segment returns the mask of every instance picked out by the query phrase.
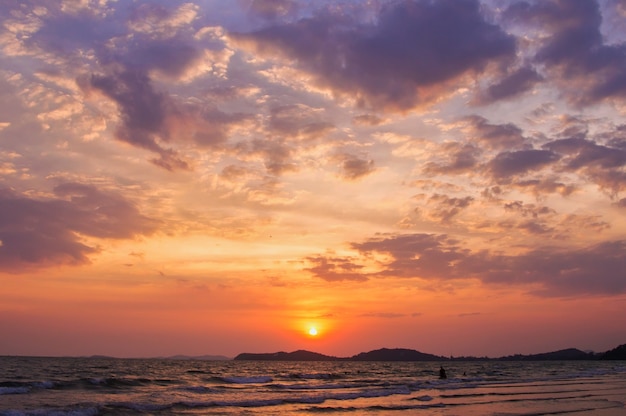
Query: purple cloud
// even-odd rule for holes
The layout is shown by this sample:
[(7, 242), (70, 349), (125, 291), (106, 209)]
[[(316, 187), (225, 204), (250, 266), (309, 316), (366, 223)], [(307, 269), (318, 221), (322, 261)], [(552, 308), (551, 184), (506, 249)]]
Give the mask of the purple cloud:
[(540, 82), (543, 81), (543, 77), (534, 69), (529, 67), (522, 67), (507, 75), (488, 87), (483, 91), (479, 93), (474, 101), (475, 104), (484, 105), (490, 104), (500, 100), (515, 98), (531, 89)]
[(294, 14), (298, 9), (298, 3), (293, 0), (251, 0), (248, 10), (256, 16), (269, 20), (274, 20), (281, 17)]
[(367, 280), (367, 275), (358, 272), (364, 267), (353, 262), (353, 260), (349, 258), (343, 258), (332, 256), (318, 256), (307, 257), (306, 260), (314, 265), (312, 267), (304, 269), (310, 272), (317, 277), (327, 281), (341, 281), (345, 280), (362, 281)]
[(556, 81), (560, 88), (573, 103), (583, 106), (592, 104), (602, 100), (614, 98), (622, 99), (626, 98), (626, 47), (622, 44), (605, 44), (601, 29), (602, 17), (599, 4), (594, 0), (569, 1), (565, 0), (518, 1), (507, 9), (505, 16), (512, 21), (521, 21), (532, 26), (537, 26), (543, 31), (550, 33), (539, 40), (539, 49), (533, 61), (547, 68), (550, 80)]
[(356, 180), (368, 175), (375, 171), (375, 164), (373, 160), (365, 159), (355, 155), (345, 154), (340, 156), (341, 164), (342, 177), (348, 180)]
[(0, 262), (5, 270), (18, 272), (29, 267), (34, 267), (63, 264), (81, 264), (89, 262), (88, 256), (97, 252), (98, 248), (90, 247), (81, 241), (81, 235), (105, 239), (128, 239), (138, 235), (146, 235), (154, 233), (159, 223), (142, 215), (134, 204), (117, 194), (100, 191), (94, 186), (75, 183), (65, 183), (54, 188), (55, 198), (41, 199), (33, 199), (7, 189), (0, 190)]
[(491, 124), (486, 118), (475, 115), (464, 118), (468, 122), (471, 129), (470, 136), (471, 140), (479, 143), (491, 149), (503, 149), (510, 150), (513, 148), (519, 148), (527, 145), (527, 139), (523, 136), (523, 132), (519, 127), (512, 123), (502, 124)]
[(118, 104), (122, 123), (116, 130), (117, 139), (159, 154), (160, 158), (152, 161), (157, 165), (170, 170), (190, 168), (186, 162), (179, 158), (173, 150), (163, 148), (158, 142), (170, 140), (166, 124), (166, 118), (172, 104), (166, 95), (155, 91), (147, 74), (141, 71), (124, 70), (110, 75), (92, 75), (88, 81), (90, 86), (102, 92)]
[(533, 149), (531, 150), (509, 151), (498, 154), (494, 159), (489, 162), (487, 166), (491, 174), (498, 180), (506, 180), (511, 176), (524, 174), (530, 171), (540, 169), (545, 166), (555, 162), (559, 159), (558, 154), (548, 150), (537, 150)]
[(479, 2), (475, 0), (406, 1), (387, 3), (382, 9), (375, 24), (360, 23), (347, 16), (327, 12), (289, 24), (271, 26), (252, 33), (232, 33), (231, 37), (236, 41), (253, 46), (260, 53), (271, 54), (278, 52), (295, 62), (297, 66), (313, 75), (319, 85), (356, 98), (359, 104), (388, 109), (405, 110), (428, 103), (438, 97), (446, 83), (456, 81), (466, 74), (482, 74), (490, 62), (509, 60), (515, 57), (515, 39), (497, 26), (486, 21), (482, 14)]
[(463, 210), (470, 206), (474, 200), (474, 198), (469, 196), (461, 198), (451, 197), (441, 194), (434, 194), (428, 199), (428, 204), (434, 206), (434, 208), (429, 214), (434, 218), (444, 223), (450, 221)]
[(472, 171), (478, 166), (480, 162), (479, 158), (483, 151), (478, 147), (472, 144), (467, 144), (452, 142), (443, 144), (441, 152), (447, 160), (440, 162), (427, 162), (423, 169), (424, 173), (431, 176), (441, 174), (453, 175), (464, 174)]
[(626, 189), (626, 173), (623, 169), (626, 165), (626, 149), (617, 147), (604, 146), (593, 141), (582, 138), (572, 138), (557, 140), (548, 143), (543, 147), (562, 155), (563, 168), (568, 171), (580, 172), (602, 187), (610, 189), (616, 192)]
[[(360, 243), (352, 243), (351, 247), (366, 256), (374, 252), (387, 254), (392, 257), (384, 267), (385, 271), (374, 273), (364, 273), (356, 258), (352, 257), (347, 258), (319, 256), (308, 258), (320, 266), (307, 270), (328, 281), (340, 280), (342, 275), (347, 272), (350, 279), (355, 280), (388, 276), (440, 280), (477, 278), (487, 284), (534, 286), (533, 293), (543, 296), (566, 296), (583, 294), (600, 295), (614, 295), (626, 293), (626, 240), (607, 241), (599, 244), (575, 249), (567, 249), (555, 247), (541, 247), (516, 255), (507, 255), (489, 251), (472, 251), (461, 247), (460, 242), (445, 235), (423, 234), (385, 234)], [(337, 271), (332, 265), (339, 265)]]
[(283, 136), (290, 139), (301, 139), (305, 140), (319, 138), (334, 129), (333, 124), (323, 120), (319, 114), (313, 109), (301, 104), (296, 105), (287, 105), (275, 107), (270, 110), (269, 128), (272, 132)]

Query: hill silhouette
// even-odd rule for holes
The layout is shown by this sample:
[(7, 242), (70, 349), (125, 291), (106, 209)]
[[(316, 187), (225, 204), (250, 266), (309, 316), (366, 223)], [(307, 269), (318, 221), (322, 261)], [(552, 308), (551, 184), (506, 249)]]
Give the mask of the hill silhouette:
[(391, 349), (383, 348), (381, 349), (375, 350), (368, 352), (364, 352), (351, 357), (349, 360), (354, 361), (437, 361), (446, 360), (447, 358), (425, 353), (410, 349), (399, 349), (401, 348)]
[(626, 360), (626, 344), (623, 344), (613, 349), (608, 351), (602, 355), (601, 359), (606, 360)]
[(334, 361), (338, 360), (347, 361), (435, 361), (448, 360), (446, 358), (409, 349), (391, 349), (384, 348), (380, 349), (361, 353), (351, 357), (344, 358), (329, 356), (304, 350), (300, 350), (292, 352), (258, 353), (242, 353), (236, 356), (233, 360), (249, 360), (272, 361)]
[(552, 352), (527, 355), (517, 355), (501, 357), (500, 360), (516, 361), (520, 360), (527, 361), (537, 361), (560, 360), (584, 360), (595, 359), (598, 357), (593, 353), (587, 353), (578, 349), (572, 348)]
[(598, 354), (591, 352), (585, 352), (575, 348), (571, 348), (550, 352), (526, 355), (518, 354), (496, 358), (480, 357), (446, 357), (425, 353), (411, 349), (396, 348), (392, 349), (384, 348), (360, 353), (350, 357), (335, 357), (304, 350), (299, 350), (292, 352), (257, 353), (242, 353), (236, 356), (233, 360), (286, 361), (334, 361), (338, 360), (347, 361), (403, 361), (407, 362), (418, 361), (465, 361), (474, 360), (489, 361), (493, 360), (510, 361), (547, 361), (570, 360), (595, 360), (599, 359), (614, 360), (626, 360), (626, 343), (605, 353)]

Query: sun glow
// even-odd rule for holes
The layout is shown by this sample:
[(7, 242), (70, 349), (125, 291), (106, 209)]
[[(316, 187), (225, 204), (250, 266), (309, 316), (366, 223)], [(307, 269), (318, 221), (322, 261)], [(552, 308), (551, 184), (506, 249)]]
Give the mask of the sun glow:
[(318, 330), (314, 327), (310, 327), (308, 331), (308, 334), (313, 337), (317, 336), (318, 334)]

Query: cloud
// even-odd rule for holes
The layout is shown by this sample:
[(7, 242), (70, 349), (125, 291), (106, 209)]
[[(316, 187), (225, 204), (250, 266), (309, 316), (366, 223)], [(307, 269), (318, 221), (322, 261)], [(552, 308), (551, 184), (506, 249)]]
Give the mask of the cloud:
[(467, 124), (467, 132), (471, 140), (476, 142), (490, 149), (505, 149), (510, 150), (513, 148), (519, 148), (527, 145), (527, 140), (523, 135), (522, 129), (512, 123), (500, 124), (492, 124), (482, 116), (474, 115), (465, 118), (464, 120)]
[(358, 315), (360, 317), (371, 317), (375, 318), (392, 319), (403, 318), (407, 316), (407, 314), (390, 312), (373, 312), (371, 313), (366, 313)]
[(363, 114), (353, 117), (352, 121), (355, 125), (376, 126), (383, 124), (387, 121), (386, 120), (376, 115), (372, 114)]
[(81, 236), (93, 237), (103, 239), (129, 239), (139, 235), (148, 235), (156, 232), (159, 222), (142, 215), (134, 204), (117, 194), (102, 191), (93, 186), (76, 183), (64, 183), (54, 188), (54, 198), (36, 199), (28, 197), (8, 189), (0, 190), (0, 262), (5, 270), (19, 272), (31, 267), (38, 267), (67, 264), (75, 265), (89, 263), (89, 255), (99, 252), (97, 248), (89, 246), (83, 242)]
[(368, 279), (366, 275), (358, 272), (365, 267), (355, 263), (353, 258), (345, 258), (333, 256), (319, 256), (306, 257), (307, 261), (313, 264), (313, 267), (305, 268), (305, 270), (310, 272), (315, 276), (330, 282), (337, 281), (364, 281)]
[(425, 214), (432, 220), (445, 223), (449, 222), (457, 215), (472, 204), (474, 200), (474, 197), (469, 196), (461, 198), (453, 197), (441, 194), (434, 194), (428, 198), (426, 205), (429, 209)]
[(338, 95), (349, 97), (361, 105), (382, 109), (403, 111), (431, 103), (450, 93), (457, 84), (463, 84), (462, 78), (467, 75), (481, 75), (489, 64), (515, 58), (515, 39), (497, 26), (486, 21), (482, 14), (479, 2), (475, 0), (409, 1), (389, 2), (381, 8), (375, 23), (358, 22), (349, 16), (327, 11), (292, 23), (272, 26), (250, 33), (231, 33), (230, 37), (239, 45), (269, 57), (275, 57), (277, 53), (294, 62), (297, 67), (313, 76), (313, 81), (320, 87), (330, 89)]
[(117, 139), (138, 147), (157, 153), (161, 158), (154, 159), (153, 163), (168, 170), (189, 169), (188, 163), (179, 157), (174, 150), (163, 148), (158, 141), (168, 141), (170, 137), (166, 122), (167, 115), (172, 109), (172, 103), (166, 95), (155, 91), (147, 74), (141, 71), (124, 70), (107, 75), (92, 75), (88, 81), (90, 87), (97, 89), (117, 103), (122, 121), (115, 134)]
[(616, 192), (626, 189), (626, 172), (623, 171), (626, 164), (626, 149), (617, 147), (606, 146), (599, 144), (594, 141), (581, 138), (569, 138), (552, 141), (544, 145), (545, 148), (562, 155), (563, 169), (573, 172), (579, 172), (586, 176), (602, 187), (610, 189)]
[(556, 193), (565, 196), (570, 195), (580, 188), (578, 184), (568, 184), (561, 182), (557, 179), (553, 178), (543, 178), (541, 179), (533, 179), (517, 181), (514, 185), (516, 187), (523, 190), (528, 190), (538, 197), (545, 194)]
[(319, 110), (314, 109), (303, 104), (294, 104), (275, 107), (270, 109), (269, 128), (271, 132), (282, 135), (291, 140), (309, 140), (321, 137), (334, 129), (333, 124), (323, 120)]
[(307, 258), (319, 266), (308, 270), (327, 281), (342, 280), (343, 275), (352, 280), (362, 280), (389, 276), (438, 280), (463, 279), (478, 279), (486, 284), (532, 287), (533, 294), (543, 296), (604, 295), (616, 295), (626, 293), (626, 240), (606, 241), (598, 244), (580, 248), (540, 247), (515, 255), (507, 255), (497, 251), (481, 250), (470, 250), (461, 246), (460, 242), (445, 235), (425, 234), (384, 234), (360, 243), (352, 243), (351, 247), (366, 256), (376, 253), (391, 256), (380, 272), (366, 273), (355, 257), (320, 256)]
[(165, 143), (170, 143), (190, 140), (204, 147), (221, 147), (234, 127), (253, 121), (253, 117), (243, 113), (227, 114), (214, 107), (208, 105), (200, 106), (193, 103), (177, 103), (168, 94), (156, 90), (147, 74), (142, 71), (124, 69), (107, 74), (93, 74), (87, 79), (81, 78), (79, 82), (85, 91), (96, 90), (101, 92), (117, 104), (121, 121), (115, 132), (115, 137), (119, 140), (155, 153), (160, 157), (150, 160), (156, 165), (171, 171), (191, 169), (190, 164), (174, 149), (165, 147)]
[(487, 164), (487, 168), (494, 178), (499, 181), (507, 181), (512, 176), (525, 174), (531, 171), (540, 169), (558, 160), (559, 158), (558, 154), (548, 150), (542, 150), (530, 149), (532, 150), (508, 151), (500, 153)]
[(602, 15), (598, 2), (593, 0), (570, 1), (562, 0), (545, 0), (540, 1), (523, 1), (512, 4), (504, 14), (507, 20), (521, 22), (527, 25), (537, 27), (543, 33), (549, 33), (549, 36), (540, 36), (535, 41), (539, 47), (533, 58), (533, 62), (546, 68), (549, 80), (555, 82), (571, 103), (581, 106), (586, 106), (607, 99), (624, 99), (626, 94), (626, 49), (623, 44), (605, 44), (601, 29)]
[(480, 163), (480, 157), (483, 151), (478, 147), (470, 143), (447, 142), (442, 145), (439, 153), (446, 160), (440, 161), (433, 161), (427, 162), (423, 169), (423, 173), (430, 176), (441, 174), (454, 175), (462, 174), (473, 171)]
[(483, 105), (491, 104), (497, 101), (514, 98), (530, 90), (544, 78), (534, 69), (529, 67), (523, 67), (516, 70), (499, 80), (495, 83), (490, 85), (483, 91), (478, 93), (473, 102), (474, 104)]
[(284, 16), (293, 15), (298, 9), (298, 3), (293, 0), (247, 0), (249, 3), (249, 11), (256, 16), (269, 20), (274, 20)]
[(533, 204), (526, 204), (521, 201), (514, 201), (504, 204), (504, 208), (505, 212), (516, 214), (519, 218), (515, 218), (519, 221), (506, 221), (499, 224), (502, 228), (508, 229), (512, 229), (530, 234), (543, 235), (556, 232), (554, 226), (550, 225), (556, 213), (554, 210), (546, 206), (537, 206)]
[(127, 25), (134, 31), (148, 35), (152, 37), (169, 38), (173, 37), (182, 29), (189, 28), (190, 24), (197, 18), (199, 10), (199, 6), (189, 3), (185, 3), (176, 9), (169, 9), (154, 3), (143, 3), (132, 9)]
[[(67, 7), (55, 3), (37, 8), (33, 5), (30, 12), (11, 10), (11, 23), (17, 30), (11, 33), (14, 54), (30, 55), (37, 61), (46, 63), (39, 73), (48, 76), (42, 80), (46, 86), (52, 79), (51, 74), (62, 74), (69, 79), (74, 78), (84, 93), (98, 91), (118, 105), (120, 123), (115, 132), (116, 139), (157, 154), (150, 162), (167, 170), (189, 170), (193, 164), (176, 150), (175, 142), (183, 140), (193, 141), (202, 146), (213, 146), (223, 143), (237, 124), (251, 121), (252, 117), (241, 113), (227, 114), (206, 102), (185, 100), (175, 93), (171, 95), (167, 88), (177, 89), (173, 82), (187, 84), (202, 76), (222, 77), (233, 51), (227, 49), (217, 30), (204, 27), (197, 29), (200, 6), (189, 3), (164, 6), (152, 3), (114, 9), (111, 5), (95, 4), (88, 7)], [(46, 113), (47, 118), (61, 117), (69, 111), (79, 114), (83, 109), (83, 97), (68, 96), (66, 89), (73, 89), (74, 85), (60, 85), (64, 89), (58, 93), (70, 103), (60, 111)], [(109, 110), (102, 107), (102, 114)]]
[(577, 138), (557, 140), (546, 144), (544, 147), (548, 149), (553, 150), (567, 156), (564, 161), (568, 169), (574, 170), (578, 170), (585, 167), (596, 167), (602, 169), (618, 168), (626, 165), (626, 150), (622, 149), (599, 145), (593, 141)]
[(375, 170), (375, 164), (373, 160), (365, 159), (355, 155), (348, 154), (344, 154), (338, 157), (341, 162), (341, 176), (345, 179), (352, 181), (357, 180), (374, 172)]

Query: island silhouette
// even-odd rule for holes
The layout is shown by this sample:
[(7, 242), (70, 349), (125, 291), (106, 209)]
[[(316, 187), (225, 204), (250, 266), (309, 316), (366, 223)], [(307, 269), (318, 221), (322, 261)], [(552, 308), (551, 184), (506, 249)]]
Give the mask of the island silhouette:
[(466, 356), (448, 357), (425, 353), (413, 349), (395, 348), (383, 348), (357, 354), (350, 357), (335, 357), (305, 350), (299, 350), (291, 352), (255, 353), (240, 353), (233, 360), (250, 361), (402, 361), (406, 362), (419, 361), (471, 361), (475, 360), (488, 361), (549, 361), (572, 360), (626, 360), (626, 343), (604, 353), (586, 352), (575, 348), (571, 348), (544, 353), (526, 355), (518, 354), (495, 358)]

